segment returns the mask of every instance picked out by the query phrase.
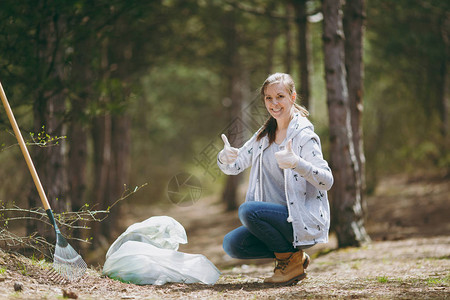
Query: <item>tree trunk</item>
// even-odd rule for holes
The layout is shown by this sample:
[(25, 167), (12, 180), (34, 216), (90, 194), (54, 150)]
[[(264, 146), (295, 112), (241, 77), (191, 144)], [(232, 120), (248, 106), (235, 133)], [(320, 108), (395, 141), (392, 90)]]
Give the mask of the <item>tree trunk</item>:
[(352, 133), (356, 159), (357, 159), (359, 168), (358, 176), (361, 180), (361, 196), (362, 207), (366, 210), (366, 204), (364, 200), (365, 182), (365, 159), (363, 143), (362, 117), (363, 107), (363, 78), (364, 74), (363, 61), (363, 30), (365, 15), (364, 0), (347, 0), (345, 6), (344, 17), (343, 21), (345, 38), (345, 63), (347, 74), (348, 95), (350, 108)]
[[(121, 197), (124, 191), (124, 187), (128, 182), (130, 167), (129, 159), (130, 155), (131, 137), (130, 135), (131, 123), (129, 116), (125, 114), (121, 114), (112, 116), (111, 162), (108, 180), (109, 182), (109, 188), (108, 195), (106, 200), (109, 207)], [(120, 203), (110, 209), (110, 212), (108, 216), (102, 223), (102, 234), (108, 239), (120, 234), (119, 222), (122, 211)]]
[[(105, 244), (119, 234), (120, 227), (121, 205), (114, 205), (124, 192), (124, 187), (128, 182), (130, 170), (131, 124), (130, 117), (122, 107), (127, 107), (124, 103), (128, 100), (131, 93), (130, 85), (131, 80), (128, 70), (132, 68), (129, 63), (132, 53), (132, 48), (129, 42), (123, 40), (115, 43), (113, 48), (108, 47), (111, 41), (106, 38), (102, 43), (102, 56), (101, 67), (103, 74), (102, 78), (105, 88), (101, 91), (103, 95), (100, 100), (99, 106), (103, 112), (95, 118), (93, 126), (94, 154), (95, 177), (94, 182), (94, 201), (98, 204), (100, 209), (110, 210), (108, 216), (101, 223), (94, 226), (94, 233), (99, 239), (92, 245)], [(119, 65), (113, 76), (110, 71), (113, 63)], [(119, 80), (121, 85), (115, 84)]]
[[(39, 41), (38, 58), (41, 64), (40, 76), (41, 82), (49, 82), (43, 89), (38, 92), (38, 96), (33, 106), (34, 126), (36, 133), (41, 133), (44, 140), (48, 142), (48, 138), (47, 133), (51, 137), (60, 137), (65, 134), (63, 119), (65, 111), (65, 95), (63, 91), (64, 71), (64, 51), (61, 40), (64, 30), (64, 24), (62, 20), (56, 16), (52, 16), (42, 23), (39, 29), (38, 37)], [(61, 140), (57, 145), (41, 148), (37, 147), (33, 149), (33, 160), (49, 202), (53, 211), (60, 213), (70, 209), (70, 205), (66, 200), (67, 182), (65, 174), (64, 162), (65, 148), (65, 141)], [(29, 207), (42, 207), (41, 201), (34, 186), (33, 186), (29, 198)], [(37, 226), (39, 231), (43, 230), (42, 224), (36, 224), (36, 222), (28, 222), (27, 227), (27, 233), (29, 234), (36, 230)], [(46, 237), (51, 237), (55, 235), (50, 230), (42, 234)]]
[[(87, 151), (87, 134), (85, 126), (83, 122), (72, 120), (69, 124), (68, 140), (69, 144), (68, 163), (67, 174), (69, 185), (68, 195), (74, 212), (79, 211), (87, 202), (85, 193), (86, 191), (86, 181)], [(72, 114), (73, 118), (81, 118), (82, 110), (84, 108), (85, 102), (81, 99), (73, 101)], [(74, 229), (72, 233), (75, 238), (82, 238), (82, 232), (78, 229)]]
[(443, 155), (444, 155), (448, 152), (450, 145), (449, 139), (450, 123), (450, 119), (449, 115), (450, 109), (450, 78), (449, 74), (450, 62), (450, 40), (449, 36), (450, 32), (450, 13), (447, 13), (444, 18), (443, 22), (441, 26), (441, 35), (444, 42), (445, 48), (445, 53), (444, 62), (442, 67), (443, 79), (442, 94), (441, 99), (442, 107), (441, 112), (442, 128), (441, 130), (444, 142)]
[(93, 234), (96, 238), (93, 244), (93, 247), (107, 242), (113, 237), (117, 235), (119, 229), (121, 211), (120, 204), (111, 207), (121, 196), (124, 191), (124, 185), (128, 183), (130, 168), (129, 159), (130, 153), (131, 135), (130, 137), (131, 122), (129, 116), (124, 114), (117, 115), (105, 114), (97, 117), (94, 121), (92, 135), (94, 143), (94, 187), (93, 196), (96, 204), (99, 209), (108, 209), (109, 213), (106, 219), (99, 223), (93, 224)]
[[(93, 165), (94, 169), (93, 188), (92, 194), (93, 198), (92, 204), (97, 206), (95, 207), (102, 210), (108, 208), (108, 198), (107, 200), (109, 185), (108, 178), (109, 176), (111, 160), (111, 115), (108, 113), (104, 113), (93, 120), (92, 128), (93, 150)], [(92, 227), (95, 238), (92, 244), (92, 248), (106, 241), (99, 238), (104, 237), (103, 227), (101, 223), (95, 222)]]
[(323, 33), (325, 76), (327, 92), (327, 100), (329, 112), (330, 144), (330, 162), (334, 177), (334, 185), (330, 192), (333, 228), (337, 234), (339, 247), (352, 246), (357, 246), (369, 240), (365, 230), (360, 195), (360, 180), (358, 176), (358, 163), (354, 151), (350, 119), (350, 113), (344, 61), (344, 40), (342, 26), (341, 1), (329, 0), (323, 0)]
[[(111, 133), (112, 122), (110, 113), (107, 110), (108, 103), (110, 102), (109, 94), (103, 91), (99, 91), (102, 95), (98, 101), (98, 105), (100, 112), (94, 116), (92, 123), (93, 157), (94, 179), (93, 177), (92, 204), (99, 209), (104, 210), (108, 208), (108, 199), (109, 181), (108, 179), (110, 170), (111, 158)], [(101, 43), (101, 54), (100, 69), (102, 73), (101, 79), (104, 86), (106, 85), (110, 75), (109, 68), (108, 44), (108, 39), (104, 38)], [(96, 248), (100, 245), (107, 245), (108, 243), (103, 231), (103, 227), (101, 223), (95, 222), (92, 227), (92, 235), (95, 237), (91, 245), (92, 250)]]
[[(89, 49), (92, 45), (91, 40), (87, 37), (79, 37), (74, 39), (79, 42), (74, 46), (75, 50), (73, 59), (72, 76), (72, 81), (78, 84), (72, 88), (75, 92), (76, 96), (71, 99), (72, 108), (70, 114), (68, 134), (69, 151), (68, 154), (68, 166), (67, 173), (69, 185), (69, 196), (73, 211), (79, 211), (88, 202), (86, 193), (87, 189), (87, 181), (86, 177), (87, 173), (88, 147), (87, 149), (88, 131), (89, 125), (87, 121), (85, 109), (88, 102), (92, 95), (92, 85), (93, 77), (91, 69), (91, 64), (90, 57), (83, 49)], [(73, 236), (77, 238), (83, 239), (84, 237), (80, 229), (73, 229)], [(84, 224), (77, 223), (80, 226)]]
[[(227, 14), (225, 24), (226, 28), (225, 35), (225, 40), (227, 41), (228, 57), (225, 58), (225, 73), (227, 76), (229, 84), (227, 93), (231, 99), (231, 106), (229, 110), (229, 118), (230, 122), (233, 122), (226, 133), (230, 143), (233, 147), (238, 147), (242, 146), (239, 133), (243, 132), (242, 123), (242, 88), (241, 83), (242, 66), (239, 53), (239, 39), (236, 24), (236, 12), (232, 11)], [(237, 198), (237, 193), (238, 187), (242, 179), (242, 174), (234, 176), (228, 176), (226, 184), (222, 196), (222, 200), (226, 205), (226, 210), (229, 211), (237, 209), (239, 205)]]
[(295, 9), (296, 15), (296, 19), (298, 31), (298, 60), (300, 68), (300, 91), (298, 91), (301, 98), (301, 103), (305, 108), (310, 109), (310, 93), (309, 70), (309, 62), (308, 39), (308, 27), (306, 7), (307, 0), (293, 0), (293, 4)]
[[(229, 129), (227, 135), (229, 139), (230, 144), (235, 147), (239, 147), (243, 145), (242, 135), (241, 134), (243, 131), (243, 127), (241, 122), (242, 118), (242, 96), (240, 72), (238, 70), (241, 68), (236, 67), (236, 71), (235, 71), (231, 81), (231, 93), (232, 103), (231, 112), (232, 120), (236, 120)], [(226, 204), (226, 210), (231, 211), (237, 209), (239, 205), (237, 198), (237, 193), (239, 185), (242, 180), (242, 173), (234, 176), (228, 176), (225, 188), (223, 194), (223, 200)]]
[(294, 8), (292, 3), (289, 0), (286, 4), (286, 12), (285, 33), (286, 44), (285, 49), (285, 55), (284, 59), (285, 71), (286, 73), (291, 74), (292, 70), (292, 66), (294, 62), (293, 57), (292, 48), (293, 50), (293, 39), (292, 20)]
[(274, 66), (275, 46), (276, 40), (278, 33), (278, 29), (276, 25), (276, 20), (273, 20), (270, 14), (275, 8), (275, 4), (274, 2), (270, 2), (268, 6), (267, 11), (268, 13), (267, 18), (270, 22), (270, 26), (268, 31), (268, 35), (267, 42), (268, 40), (267, 52), (267, 56), (265, 65), (267, 74), (271, 74), (273, 71)]

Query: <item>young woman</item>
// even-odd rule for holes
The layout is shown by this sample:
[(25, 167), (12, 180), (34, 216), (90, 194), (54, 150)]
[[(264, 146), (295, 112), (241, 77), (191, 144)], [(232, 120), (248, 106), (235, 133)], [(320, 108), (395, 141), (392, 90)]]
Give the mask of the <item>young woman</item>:
[(327, 242), (330, 220), (329, 205), (326, 191), (330, 189), (333, 183), (333, 177), (327, 162), (323, 159), (319, 137), (314, 133), (313, 126), (307, 118), (308, 111), (296, 103), (297, 96), (293, 79), (287, 74), (277, 73), (269, 76), (262, 85), (260, 93), (270, 116), (264, 125), (239, 149), (232, 147), (223, 134), (224, 148), (218, 155), (218, 166), (226, 175), (236, 175), (251, 166), (249, 185), (245, 201), (239, 208), (239, 216), (242, 226), (228, 233), (224, 238), (223, 245), (225, 252), (234, 258), (248, 259), (263, 258), (276, 258), (276, 263), (273, 276), (265, 279), (265, 283), (293, 284), (305, 278), (310, 258), (303, 250), (316, 244)]

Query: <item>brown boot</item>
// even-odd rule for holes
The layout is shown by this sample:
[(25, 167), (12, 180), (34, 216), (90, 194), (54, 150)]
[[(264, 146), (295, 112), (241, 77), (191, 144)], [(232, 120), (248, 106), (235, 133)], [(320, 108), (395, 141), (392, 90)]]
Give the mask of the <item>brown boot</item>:
[(270, 283), (288, 285), (292, 285), (305, 278), (306, 274), (305, 270), (308, 266), (310, 260), (308, 255), (301, 250), (297, 252), (279, 253), (275, 253), (276, 259), (276, 264), (273, 276), (265, 279), (263, 283)]

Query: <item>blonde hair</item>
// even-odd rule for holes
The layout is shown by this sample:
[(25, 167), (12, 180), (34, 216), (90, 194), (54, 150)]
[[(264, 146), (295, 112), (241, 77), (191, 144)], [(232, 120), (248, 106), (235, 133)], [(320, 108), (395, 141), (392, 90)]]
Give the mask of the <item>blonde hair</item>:
[[(265, 90), (268, 86), (272, 84), (279, 83), (283, 85), (291, 96), (296, 93), (295, 84), (292, 78), (289, 74), (283, 73), (274, 73), (267, 77), (260, 89), (260, 95), (263, 102), (265, 95)], [(259, 140), (264, 136), (268, 135), (269, 139), (269, 145), (275, 141), (275, 136), (277, 125), (276, 121), (271, 115), (263, 126), (257, 138)], [(308, 110), (300, 105), (294, 102), (294, 106), (300, 113), (304, 117), (310, 116)]]

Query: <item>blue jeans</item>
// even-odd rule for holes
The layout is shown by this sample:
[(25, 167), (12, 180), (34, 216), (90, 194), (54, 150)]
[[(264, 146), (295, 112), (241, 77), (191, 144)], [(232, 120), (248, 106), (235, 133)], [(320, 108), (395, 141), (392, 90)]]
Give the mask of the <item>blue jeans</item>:
[(243, 225), (225, 235), (223, 243), (223, 248), (227, 254), (234, 258), (246, 259), (263, 258), (274, 258), (274, 252), (281, 253), (298, 251), (293, 245), (293, 231), (291, 223), (287, 223), (288, 213), (287, 207), (279, 204), (263, 202), (249, 201), (242, 204), (239, 208), (239, 216), (240, 220)]

